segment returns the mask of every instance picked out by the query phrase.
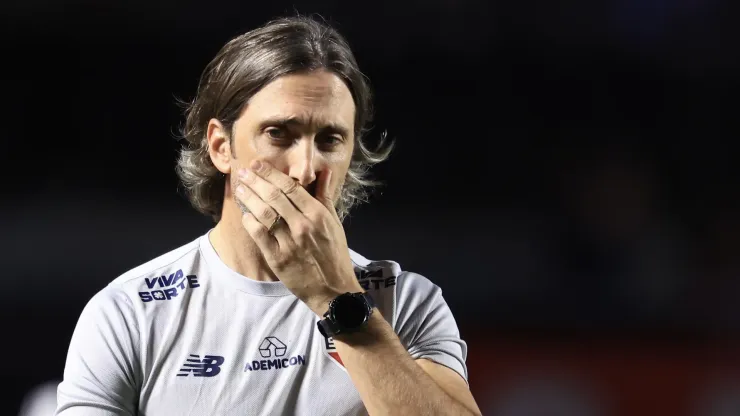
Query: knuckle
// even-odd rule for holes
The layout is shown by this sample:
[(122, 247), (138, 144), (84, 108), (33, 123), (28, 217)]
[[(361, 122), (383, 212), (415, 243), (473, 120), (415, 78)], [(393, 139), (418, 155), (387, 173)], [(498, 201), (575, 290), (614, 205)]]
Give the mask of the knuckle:
[(259, 236), (266, 233), (267, 231), (265, 227), (252, 215), (245, 215), (242, 221), (244, 226), (252, 235)]
[(306, 229), (305, 225), (302, 224), (304, 223), (297, 223), (299, 224), (295, 224), (293, 228), (293, 232), (297, 240), (298, 239), (299, 240), (305, 237), (306, 233)]
[(258, 236), (263, 234), (264, 232), (263, 228), (260, 224), (255, 221), (256, 222), (251, 222), (249, 225), (249, 229), (251, 230), (252, 234)]
[(265, 206), (260, 209), (259, 213), (259, 217), (268, 220), (272, 220), (275, 216), (273, 210), (269, 206)]
[(286, 181), (285, 185), (281, 188), (283, 188), (285, 193), (288, 194), (292, 194), (296, 191), (298, 187), (298, 183), (296, 181), (290, 180)]
[(311, 233), (313, 227), (308, 222), (304, 221), (302, 221), (295, 225), (295, 229), (294, 232), (297, 238), (301, 240), (305, 240)]
[(309, 221), (313, 224), (319, 224), (323, 222), (324, 221), (324, 217), (321, 212), (311, 211), (305, 214), (305, 215)]
[(267, 237), (269, 233), (268, 232), (267, 227), (262, 224), (258, 221), (255, 221), (254, 230), (254, 234), (259, 237), (264, 238), (262, 237)]
[(274, 201), (281, 197), (282, 192), (280, 189), (276, 188), (272, 188), (267, 192), (266, 196), (266, 200), (269, 201)]
[(275, 257), (274, 255), (274, 262), (273, 267), (274, 267), (278, 270), (282, 270), (286, 268), (289, 264), (288, 258), (285, 256), (280, 255), (276, 255)]

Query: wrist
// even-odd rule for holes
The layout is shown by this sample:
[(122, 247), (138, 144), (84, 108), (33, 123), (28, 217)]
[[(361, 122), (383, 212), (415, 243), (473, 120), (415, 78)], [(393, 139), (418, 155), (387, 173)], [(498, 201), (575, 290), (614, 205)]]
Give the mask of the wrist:
[(317, 316), (322, 317), (328, 311), (330, 303), (337, 297), (345, 293), (353, 293), (364, 292), (363, 288), (355, 281), (356, 285), (349, 285), (345, 288), (337, 289), (339, 288), (327, 288), (303, 300), (303, 301)]
[(326, 292), (319, 295), (316, 295), (308, 299), (304, 300), (304, 302), (317, 316), (322, 317), (327, 311), (329, 307), (330, 302), (335, 298), (341, 294), (340, 292)]

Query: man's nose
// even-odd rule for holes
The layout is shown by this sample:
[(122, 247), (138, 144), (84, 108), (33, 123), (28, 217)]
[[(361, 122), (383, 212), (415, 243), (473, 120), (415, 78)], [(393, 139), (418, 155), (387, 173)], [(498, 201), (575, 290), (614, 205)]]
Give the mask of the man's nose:
[(315, 148), (313, 144), (313, 140), (307, 139), (303, 139), (293, 148), (290, 157), (290, 165), (288, 174), (302, 186), (306, 187), (316, 180), (316, 171), (319, 170), (320, 158), (316, 153)]

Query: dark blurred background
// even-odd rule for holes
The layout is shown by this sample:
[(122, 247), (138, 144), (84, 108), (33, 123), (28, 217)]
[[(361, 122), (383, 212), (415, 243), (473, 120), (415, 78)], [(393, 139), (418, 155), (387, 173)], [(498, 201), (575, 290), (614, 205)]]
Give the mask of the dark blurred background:
[(740, 91), (737, 6), (716, 0), (481, 1), (269, 2), (140, 0), (121, 2), (27, 0), (2, 3), (1, 10), (3, 135), (0, 158), (3, 179), (1, 256), (5, 375), (2, 414), (17, 414), (23, 398), (35, 385), (61, 379), (68, 343), (79, 313), (88, 299), (118, 275), (207, 231), (212, 223), (192, 210), (179, 192), (174, 167), (182, 115), (175, 99), (191, 100), (201, 71), (225, 41), (278, 15), (320, 13), (346, 35), (376, 92), (375, 138), (385, 129), (398, 143), (393, 157), (374, 172), (386, 185), (345, 223), (351, 247), (370, 258), (398, 260), (405, 269), (422, 273), (441, 286), (469, 345), (470, 383), (485, 415), (740, 415), (740, 168), (735, 147)]

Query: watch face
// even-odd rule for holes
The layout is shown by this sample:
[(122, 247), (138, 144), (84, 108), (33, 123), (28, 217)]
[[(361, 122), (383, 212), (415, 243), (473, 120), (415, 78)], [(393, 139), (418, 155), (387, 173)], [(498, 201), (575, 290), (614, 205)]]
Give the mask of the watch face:
[(368, 313), (365, 304), (362, 300), (350, 295), (341, 295), (335, 299), (332, 309), (333, 311), (332, 315), (333, 321), (337, 323), (341, 328), (346, 328), (350, 329), (359, 327), (364, 323), (367, 318)]

